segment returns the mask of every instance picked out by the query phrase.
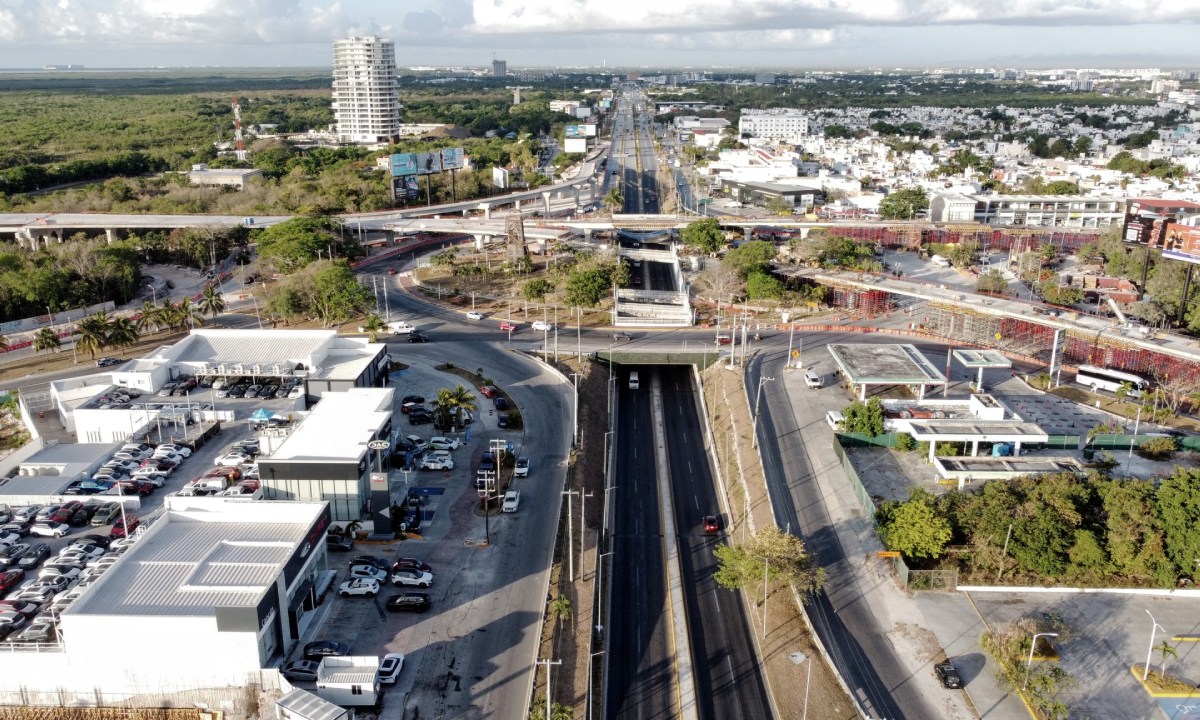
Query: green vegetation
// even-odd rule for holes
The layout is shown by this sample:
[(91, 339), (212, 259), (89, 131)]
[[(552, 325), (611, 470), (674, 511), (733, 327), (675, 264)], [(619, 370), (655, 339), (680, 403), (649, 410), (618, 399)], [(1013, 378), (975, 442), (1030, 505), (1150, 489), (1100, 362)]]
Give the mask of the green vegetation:
[(995, 269), (991, 269), (979, 276), (976, 286), (976, 290), (980, 292), (996, 294), (1007, 294), (1008, 288), (1008, 282), (1000, 271)]
[(888, 549), (901, 552), (906, 558), (935, 559), (941, 556), (952, 535), (950, 522), (937, 513), (933, 496), (925, 490), (913, 488), (906, 502), (889, 501), (882, 504), (877, 512), (876, 519), (881, 539)]
[[(890, 537), (922, 537), (928, 530), (926, 506), (933, 507), (933, 516), (947, 519), (953, 534), (948, 543), (968, 549), (950, 559), (970, 578), (991, 583), (1001, 576), (1019, 584), (1058, 584), (1175, 587), (1182, 578), (1195, 578), (1195, 558), (1200, 556), (1200, 534), (1194, 530), (1200, 519), (1200, 471), (1177, 467), (1174, 473), (1157, 484), (1140, 480), (1111, 478), (1094, 472), (1083, 478), (1067, 473), (985, 483), (981, 488), (968, 492), (952, 491), (934, 498), (918, 495), (901, 502), (886, 503), (880, 515)], [(909, 541), (911, 548), (929, 548)]]
[(758, 240), (753, 240), (742, 243), (728, 252), (721, 263), (738, 274), (739, 280), (747, 280), (752, 274), (770, 275), (770, 265), (777, 253), (777, 249), (773, 242)]
[(883, 265), (874, 259), (872, 245), (860, 243), (851, 238), (835, 235), (819, 235), (814, 238), (812, 235), (807, 242), (795, 238), (791, 243), (794, 252), (815, 261), (824, 267), (838, 267), (870, 272), (880, 272)]
[(454, 389), (442, 388), (438, 390), (435, 415), (440, 413), (447, 425), (453, 425), (456, 429), (464, 426), (461, 420), (463, 411), (475, 411), (477, 407), (476, 398), (471, 391), (462, 385), (457, 385)]
[(338, 258), (333, 261), (323, 260), (311, 263), (283, 279), (268, 290), (261, 308), (263, 314), (275, 320), (290, 322), (302, 319), (319, 320), (324, 328), (344, 322), (361, 314), (376, 302), (370, 290), (358, 284), (354, 273), (344, 259)]
[(264, 229), (257, 236), (258, 252), (263, 263), (281, 273), (290, 273), (301, 269), (323, 256), (327, 260), (337, 257), (353, 259), (365, 254), (355, 237), (343, 238), (341, 224), (337, 219), (327, 218), (295, 218)]
[(765, 578), (768, 582), (779, 582), (795, 587), (802, 592), (809, 593), (818, 590), (824, 583), (824, 572), (808, 553), (801, 539), (774, 526), (767, 526), (753, 536), (743, 545), (722, 544), (717, 546), (715, 552), (719, 565), (714, 577), (720, 586), (731, 590), (762, 587)]
[(865, 403), (856, 400), (842, 410), (845, 419), (843, 423), (843, 431), (849, 433), (857, 433), (872, 436), (883, 435), (885, 427), (885, 416), (883, 408), (878, 398), (871, 398)]
[(725, 243), (725, 237), (718, 220), (714, 218), (701, 219), (690, 223), (680, 231), (680, 237), (684, 244), (707, 254), (716, 253)]
[(108, 245), (101, 241), (89, 241), (80, 235), (60, 244), (54, 244), (33, 252), (16, 249), (0, 252), (0, 319), (7, 321), (45, 314), (48, 307), (56, 311), (89, 306), (108, 301), (126, 304), (138, 291), (141, 283), (140, 258), (141, 249), (133, 239)]
[[(1002, 688), (1019, 690), (1044, 720), (1060, 720), (1068, 717), (1068, 709), (1064, 702), (1078, 682), (1058, 664), (1049, 661), (1057, 659), (1057, 652), (1050, 644), (1050, 638), (1046, 636), (1039, 637), (1037, 647), (1033, 647), (1034, 637), (1037, 633), (1057, 632), (1056, 643), (1062, 645), (1069, 642), (1072, 632), (1060, 623), (1046, 621), (1038, 622), (1031, 618), (1023, 618), (985, 630), (980, 639), (980, 647), (997, 663), (996, 676)], [(1028, 662), (1032, 649), (1034, 658), (1040, 662)]]
[(1156, 159), (1149, 161), (1140, 161), (1127, 151), (1123, 151), (1116, 154), (1107, 164), (1107, 168), (1141, 176), (1147, 175), (1163, 179), (1181, 179), (1187, 175), (1186, 168), (1180, 165), (1175, 165), (1164, 159)]
[(880, 214), (884, 219), (901, 220), (910, 220), (916, 218), (919, 213), (929, 208), (929, 201), (923, 188), (905, 188), (895, 191), (886, 196), (880, 203)]

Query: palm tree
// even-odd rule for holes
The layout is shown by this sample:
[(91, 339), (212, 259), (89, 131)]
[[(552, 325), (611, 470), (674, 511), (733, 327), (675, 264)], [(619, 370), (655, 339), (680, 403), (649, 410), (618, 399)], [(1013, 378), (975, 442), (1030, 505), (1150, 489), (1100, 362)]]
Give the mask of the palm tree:
[(226, 304), (221, 294), (215, 285), (209, 285), (205, 290), (199, 302), (200, 309), (210, 314), (214, 318), (225, 310)]
[(148, 300), (143, 302), (138, 312), (138, 317), (136, 321), (137, 329), (142, 332), (149, 331), (157, 331), (163, 319), (163, 308), (155, 304), (152, 301)]
[(9, 341), (6, 336), (0, 334), (0, 352), (5, 352), (9, 350), (10, 345)]
[(571, 617), (572, 613), (572, 604), (569, 598), (560, 595), (550, 603), (550, 615), (558, 619), (559, 623), (559, 629), (561, 632), (563, 622)]
[(181, 316), (180, 328), (185, 323), (192, 325), (203, 325), (204, 319), (203, 315), (198, 307), (192, 304), (191, 298), (185, 297), (175, 305)]
[(33, 341), (33, 347), (36, 353), (44, 350), (58, 350), (60, 346), (60, 341), (58, 336), (52, 328), (41, 328), (35, 335)]
[(373, 343), (377, 342), (378, 334), (386, 328), (386, 325), (381, 317), (375, 313), (370, 313), (363, 322), (360, 329), (364, 332), (368, 333), (369, 342)]
[(138, 341), (140, 335), (134, 323), (128, 317), (121, 317), (113, 320), (109, 325), (107, 337), (107, 344), (116, 347), (129, 347)]
[(1165, 670), (1168, 657), (1177, 658), (1177, 652), (1175, 647), (1171, 645), (1164, 639), (1156, 648), (1161, 654), (1160, 676), (1165, 680)]
[(607, 206), (611, 213), (624, 206), (623, 205), (623, 196), (619, 188), (613, 186), (604, 197), (602, 201), (605, 206)]
[(80, 335), (77, 344), (80, 348), (88, 352), (93, 359), (97, 352), (107, 346), (110, 320), (104, 310), (77, 321), (76, 328)]
[(438, 390), (437, 406), (452, 417), (456, 428), (462, 428), (461, 415), (463, 410), (473, 411), (477, 409), (476, 397), (466, 387), (459, 385), (453, 389), (443, 388)]

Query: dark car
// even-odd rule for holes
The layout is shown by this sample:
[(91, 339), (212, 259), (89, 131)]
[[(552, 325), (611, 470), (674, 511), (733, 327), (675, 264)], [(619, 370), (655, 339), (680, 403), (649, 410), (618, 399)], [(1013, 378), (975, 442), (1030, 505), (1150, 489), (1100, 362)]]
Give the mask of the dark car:
[(314, 682), (316, 680), (319, 666), (319, 661), (304, 660), (291, 662), (281, 670), (281, 674), (291, 682), (300, 681)]
[(507, 399), (503, 397), (495, 397), (493, 400), (494, 407), (498, 410), (507, 410), (509, 406)]
[(619, 332), (614, 332), (612, 337), (614, 341), (628, 341), (633, 338), (626, 332), (622, 331), (617, 331)]
[(433, 417), (428, 412), (423, 410), (420, 413), (414, 410), (409, 412), (408, 417), (410, 425), (416, 425), (427, 424), (433, 421)]
[(387, 560), (378, 556), (366, 555), (359, 555), (350, 560), (348, 567), (353, 567), (357, 565), (364, 565), (377, 568), (381, 570), (387, 571), (390, 566)]
[(409, 343), (425, 343), (429, 341), (428, 336), (414, 331), (409, 334), (407, 339)]
[(92, 517), (98, 508), (98, 506), (92, 505), (88, 505), (77, 510), (70, 518), (69, 523), (72, 527), (82, 527), (89, 526)]
[(94, 545), (107, 549), (111, 544), (112, 540), (110, 537), (101, 535), (91, 534), (92, 535), (80, 536), (73, 539), (68, 545), (77, 545), (79, 546)]
[(410, 404), (421, 405), (425, 404), (425, 399), (423, 396), (415, 395), (409, 395), (402, 398), (402, 404), (401, 409), (402, 413), (407, 414)]
[(229, 389), (228, 396), (236, 398), (245, 396), (249, 387), (245, 385), (235, 385)]
[(23, 570), (30, 570), (37, 567), (39, 564), (49, 557), (52, 552), (50, 546), (44, 543), (33, 543), (29, 548), (20, 558), (16, 563), (16, 567)]
[(336, 641), (326, 640), (311, 642), (305, 645), (303, 651), (304, 660), (320, 661), (323, 657), (342, 656), (346, 656), (350, 654), (351, 649), (348, 644)]
[(344, 552), (352, 550), (354, 546), (353, 539), (342, 535), (328, 535), (326, 539), (327, 550), (331, 551)]
[(501, 413), (497, 418), (497, 426), (500, 428), (508, 428), (510, 425), (510, 419), (508, 415)]
[(962, 679), (954, 667), (952, 663), (947, 661), (947, 662), (936, 664), (934, 668), (937, 676), (945, 688), (952, 689), (958, 689), (963, 687)]
[(404, 593), (392, 596), (386, 603), (386, 609), (390, 612), (424, 612), (430, 608), (432, 603), (428, 594), (424, 593), (410, 592), (412, 593)]
[(391, 566), (391, 570), (410, 569), (417, 569), (423, 572), (432, 572), (432, 568), (429, 564), (414, 558), (402, 557), (396, 560)]
[(0, 567), (7, 568), (15, 567), (19, 561), (29, 550), (31, 546), (26, 543), (17, 543), (0, 548)]

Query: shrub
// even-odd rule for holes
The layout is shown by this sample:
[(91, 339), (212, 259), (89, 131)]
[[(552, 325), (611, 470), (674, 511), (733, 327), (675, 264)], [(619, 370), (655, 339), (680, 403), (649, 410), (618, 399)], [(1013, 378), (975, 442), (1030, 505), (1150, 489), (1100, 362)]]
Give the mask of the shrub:
[(896, 450), (902, 452), (911, 452), (917, 448), (917, 443), (911, 435), (900, 433), (897, 437), (895, 447)]
[(1142, 457), (1153, 460), (1166, 460), (1173, 456), (1178, 449), (1178, 445), (1175, 438), (1171, 437), (1154, 437), (1142, 442), (1136, 449), (1137, 453)]

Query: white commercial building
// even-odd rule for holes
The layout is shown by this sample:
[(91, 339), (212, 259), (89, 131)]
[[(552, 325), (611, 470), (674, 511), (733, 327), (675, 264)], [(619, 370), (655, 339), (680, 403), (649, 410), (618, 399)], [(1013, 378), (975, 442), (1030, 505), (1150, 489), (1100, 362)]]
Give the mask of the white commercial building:
[(804, 112), (788, 108), (772, 108), (764, 110), (743, 110), (739, 120), (739, 134), (744, 137), (756, 138), (774, 142), (796, 142), (808, 134), (808, 116)]
[(325, 536), (332, 520), (326, 503), (244, 501), (231, 498), (170, 497), (160, 516), (144, 521), (140, 539), (59, 615), (60, 641), (0, 650), (0, 705), (122, 705), (129, 702), (163, 708), (167, 697), (187, 693), (190, 701), (218, 707), (247, 698), (247, 689), (277, 689), (281, 682), (271, 667), (283, 660), (317, 613), (320, 595), (333, 579), (327, 564)]
[(334, 112), (339, 143), (383, 143), (398, 135), (400, 120), (400, 103), (393, 42), (373, 36), (335, 40), (334, 47), (332, 107)]

